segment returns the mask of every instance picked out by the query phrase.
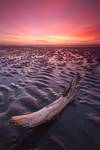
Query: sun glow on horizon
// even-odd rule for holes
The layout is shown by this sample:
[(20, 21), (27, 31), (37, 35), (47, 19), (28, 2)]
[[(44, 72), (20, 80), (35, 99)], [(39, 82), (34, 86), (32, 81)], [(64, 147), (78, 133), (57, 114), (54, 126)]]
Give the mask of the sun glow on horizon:
[(21, 44), (26, 45), (39, 44), (44, 45), (49, 44), (53, 45), (51, 44), (59, 44), (57, 45), (62, 44), (78, 44), (76, 43), (81, 44), (83, 44), (88, 42), (89, 44), (89, 42), (92, 43), (91, 41), (93, 41), (94, 37), (90, 36), (79, 37), (77, 36), (68, 36), (64, 35), (66, 36), (62, 35), (45, 35), (43, 36), (13, 36), (9, 37), (9, 39), (4, 37), (4, 39), (2, 36), (2, 39), (0, 41), (2, 41), (0, 44), (17, 44), (15, 45)]
[(76, 2), (73, 0), (42, 0), (44, 1), (38, 0), (8, 0), (1, 0), (0, 3), (0, 44), (11, 45), (34, 45), (38, 44), (42, 45), (55, 44), (100, 44), (100, 22), (99, 15), (100, 5), (100, 1), (96, 0), (90, 1), (92, 0), (87, 0), (85, 1), (83, 0)]

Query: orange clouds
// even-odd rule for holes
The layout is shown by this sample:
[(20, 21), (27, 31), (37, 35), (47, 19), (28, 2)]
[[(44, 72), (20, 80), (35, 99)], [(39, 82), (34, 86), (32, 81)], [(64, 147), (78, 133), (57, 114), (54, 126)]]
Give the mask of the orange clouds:
[(100, 43), (100, 30), (99, 25), (100, 27), (99, 15), (100, 5), (100, 1), (96, 0), (76, 0), (78, 1), (72, 0), (8, 0), (0, 0), (0, 44), (34, 44), (77, 44)]
[(88, 38), (88, 42), (93, 43), (93, 42), (98, 44), (99, 42), (100, 44), (100, 24), (94, 24), (94, 25), (86, 27), (77, 32), (76, 35), (80, 37), (87, 37)]

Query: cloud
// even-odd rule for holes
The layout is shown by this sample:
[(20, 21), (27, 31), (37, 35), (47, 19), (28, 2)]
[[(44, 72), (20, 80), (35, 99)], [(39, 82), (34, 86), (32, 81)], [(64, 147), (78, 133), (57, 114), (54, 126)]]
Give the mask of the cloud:
[(95, 24), (90, 26), (89, 26), (82, 29), (76, 33), (76, 36), (83, 37), (87, 37), (91, 40), (88, 41), (96, 43), (100, 43), (100, 24)]
[[(76, 0), (78, 1), (72, 0), (8, 0), (0, 0), (0, 38), (3, 39), (5, 38), (5, 41), (9, 41), (9, 39), (13, 41), (14, 43), (14, 38), (19, 39), (19, 44), (20, 42), (29, 43), (35, 42), (46, 43), (46, 42), (53, 43), (55, 40), (55, 43), (70, 43), (96, 42), (100, 42), (100, 27), (99, 29), (100, 23), (99, 15), (100, 7), (100, 0)], [(51, 40), (50, 36), (52, 36)], [(18, 39), (17, 42), (18, 44)]]

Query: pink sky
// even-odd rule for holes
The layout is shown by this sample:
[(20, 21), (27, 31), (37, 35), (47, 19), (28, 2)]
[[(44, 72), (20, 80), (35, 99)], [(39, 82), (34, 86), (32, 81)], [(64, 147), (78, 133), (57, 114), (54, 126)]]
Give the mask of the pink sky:
[(0, 44), (12, 44), (17, 45), (19, 44), (24, 45), (33, 44), (31, 45), (38, 44), (100, 44), (100, 18), (99, 14), (100, 10), (100, 0), (0, 0)]

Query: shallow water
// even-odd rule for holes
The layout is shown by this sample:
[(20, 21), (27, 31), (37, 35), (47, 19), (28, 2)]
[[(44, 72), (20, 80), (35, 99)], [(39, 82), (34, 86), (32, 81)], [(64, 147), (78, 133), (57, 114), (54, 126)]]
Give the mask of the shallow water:
[[(77, 150), (85, 150), (100, 150), (100, 47), (36, 47), (0, 47), (0, 150)], [(14, 126), (9, 123), (9, 119), (14, 115), (26, 114), (35, 111), (52, 102), (58, 98), (69, 84), (75, 75), (77, 71), (81, 74), (82, 78), (76, 90), (75, 102), (71, 105), (66, 108), (62, 113), (55, 121), (48, 125), (44, 125), (34, 130), (25, 129), (25, 128)]]

